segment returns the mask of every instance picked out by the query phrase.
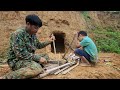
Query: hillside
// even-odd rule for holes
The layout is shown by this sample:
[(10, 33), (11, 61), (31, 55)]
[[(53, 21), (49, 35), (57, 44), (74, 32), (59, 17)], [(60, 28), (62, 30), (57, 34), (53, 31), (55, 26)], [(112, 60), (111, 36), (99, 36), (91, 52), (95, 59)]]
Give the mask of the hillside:
[[(120, 16), (119, 12), (108, 12), (92, 11), (86, 12), (88, 11), (82, 12), (84, 11), (79, 12), (73, 11), (36, 11), (1, 11), (0, 14), (0, 37), (1, 35), (0, 42), (1, 40), (0, 47), (0, 58), (2, 58), (6, 57), (6, 51), (8, 47), (9, 43), (8, 41), (9, 41), (10, 34), (18, 28), (24, 26), (25, 24), (25, 23), (24, 19), (26, 15), (31, 14), (36, 14), (42, 19), (43, 23), (42, 29), (42, 33), (38, 32), (38, 37), (40, 40), (44, 40), (50, 33), (55, 31), (57, 32), (66, 33), (64, 34), (68, 37), (64, 39), (66, 39), (70, 42), (73, 37), (73, 34), (71, 34), (75, 31), (86, 30), (91, 38), (93, 38), (98, 46), (98, 49), (101, 50), (103, 49), (100, 49), (105, 47), (103, 47), (99, 43), (103, 42), (102, 41), (98, 41), (103, 38), (105, 43), (106, 44), (105, 40), (112, 39), (112, 41), (115, 40), (114, 44), (113, 42), (113, 46), (115, 46), (120, 47), (120, 42), (117, 37), (119, 37), (120, 27)], [(114, 50), (112, 51), (108, 50), (108, 51), (120, 53), (120, 49), (116, 49), (119, 51)], [(104, 48), (103, 51), (107, 52), (107, 50), (104, 50)], [(108, 41), (107, 46), (109, 43)], [(112, 48), (107, 48), (110, 49)], [(116, 42), (118, 43), (115, 43)]]
[[(77, 31), (83, 30), (87, 31), (89, 36), (94, 40), (97, 46), (99, 53), (99, 62), (97, 67), (93, 69), (94, 68), (89, 68), (79, 67), (74, 70), (73, 70), (74, 76), (73, 74), (64, 76), (61, 75), (57, 77), (51, 76), (45, 77), (48, 78), (120, 78), (120, 74), (118, 69), (114, 70), (113, 71), (112, 67), (106, 66), (103, 61), (109, 59), (111, 60), (113, 65), (114, 63), (119, 69), (120, 61), (119, 63), (120, 45), (120, 39), (119, 41), (120, 35), (120, 12), (118, 11), (110, 11), (112, 12), (104, 11), (0, 11), (0, 59), (0, 63), (6, 62), (7, 58), (7, 51), (9, 46), (9, 42), (10, 34), (16, 30), (16, 29), (24, 26), (25, 24), (25, 16), (29, 14), (36, 14), (42, 19), (43, 25), (41, 28), (42, 32), (38, 31), (37, 36), (38, 37), (40, 41), (44, 41), (51, 33), (54, 33), (58, 39), (59, 40), (56, 44), (57, 51), (58, 51), (56, 56), (54, 55), (52, 45), (50, 45), (43, 49), (35, 51), (37, 52), (35, 53), (48, 53), (50, 57), (54, 59), (58, 57), (61, 59), (61, 55), (63, 55), (68, 47), (64, 43), (69, 42), (70, 43), (73, 37), (73, 33)], [(0, 76), (5, 74), (5, 73), (10, 71), (8, 67), (6, 68), (0, 68)], [(82, 72), (76, 74), (80, 69), (81, 71)], [(63, 40), (58, 37), (61, 37), (65, 40)], [(72, 44), (73, 49), (74, 48), (74, 44)], [(92, 72), (87, 72), (90, 70)], [(91, 75), (94, 73), (92, 77)], [(61, 44), (61, 46), (58, 45)], [(103, 64), (103, 66), (100, 65)], [(102, 72), (100, 73), (97, 72)]]

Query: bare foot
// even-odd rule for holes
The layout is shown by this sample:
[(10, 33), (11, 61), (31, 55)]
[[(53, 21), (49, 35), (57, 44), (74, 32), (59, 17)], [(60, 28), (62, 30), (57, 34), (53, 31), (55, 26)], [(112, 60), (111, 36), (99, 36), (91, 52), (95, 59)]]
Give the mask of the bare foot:
[(90, 64), (84, 63), (80, 63), (80, 66), (87, 67), (92, 66)]

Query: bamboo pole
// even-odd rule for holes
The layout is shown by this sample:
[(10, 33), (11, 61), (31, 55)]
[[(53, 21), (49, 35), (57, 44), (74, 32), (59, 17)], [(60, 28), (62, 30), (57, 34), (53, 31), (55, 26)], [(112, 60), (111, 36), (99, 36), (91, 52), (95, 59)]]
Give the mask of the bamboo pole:
[(67, 73), (79, 65), (79, 60), (78, 63), (75, 65), (62, 72), (62, 74), (66, 74)]
[(56, 56), (56, 50), (55, 45), (55, 41), (53, 39), (53, 42), (54, 52)]
[(72, 44), (75, 38), (75, 34), (72, 40), (72, 41), (64, 54), (62, 58), (66, 60), (67, 63), (69, 61), (66, 59), (65, 58), (66, 55), (71, 47), (70, 47)]
[(69, 68), (71, 66), (66, 66), (66, 67), (54, 73), (56, 75)]
[[(55, 41), (53, 39), (53, 44), (54, 50), (55, 58), (56, 60), (56, 52)], [(59, 62), (58, 60), (58, 64), (59, 66)], [(52, 35), (53, 37), (53, 34)]]
[(38, 78), (42, 78), (48, 75), (52, 72), (53, 72), (58, 69), (62, 68), (69, 65), (75, 64), (75, 62), (70, 62), (66, 63), (60, 66), (47, 70), (42, 74), (39, 75)]

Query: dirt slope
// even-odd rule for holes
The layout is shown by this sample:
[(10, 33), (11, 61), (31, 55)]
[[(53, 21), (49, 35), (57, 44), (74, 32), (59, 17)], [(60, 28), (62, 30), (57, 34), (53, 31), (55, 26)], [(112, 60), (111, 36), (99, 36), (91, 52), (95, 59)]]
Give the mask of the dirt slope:
[[(120, 14), (116, 13), (102, 12), (96, 11), (92, 11), (88, 12), (89, 14), (89, 19), (92, 21), (88, 22), (86, 21), (82, 13), (83, 12), (77, 11), (35, 11), (0, 11), (0, 62), (6, 61), (6, 54), (8, 49), (9, 43), (10, 34), (16, 30), (16, 29), (25, 25), (25, 24), (24, 20), (26, 15), (31, 14), (36, 14), (42, 19), (43, 23), (42, 29), (42, 33), (40, 32), (37, 33), (39, 40), (43, 40), (48, 36), (50, 32), (55, 31), (60, 31), (66, 33), (67, 38), (70, 42), (73, 37), (73, 32), (75, 32), (84, 29), (88, 31), (91, 29), (95, 28), (97, 26), (105, 27), (108, 26), (112, 26), (117, 29), (115, 30), (120, 30)], [(94, 79), (100, 78), (98, 79), (105, 78), (120, 78), (120, 71), (116, 69), (109, 65), (116, 64), (113, 66), (116, 66), (120, 68), (120, 60), (119, 62), (120, 55), (116, 54), (106, 53), (99, 53), (99, 61), (100, 61), (96, 67), (83, 67), (79, 66), (77, 67), (69, 73), (65, 75), (56, 75), (58, 76), (52, 75), (45, 77), (45, 79), (50, 78), (55, 78), (53, 79), (60, 78), (72, 78), (76, 79), (87, 78), (96, 78)], [(7, 66), (1, 67), (0, 65), (0, 77), (11, 70)], [(41, 53), (39, 52), (45, 53), (42, 51), (46, 51), (47, 50), (44, 49), (36, 51), (36, 53)], [(51, 58), (55, 58), (55, 56), (53, 53), (47, 53), (49, 54)], [(108, 61), (108, 59), (112, 61), (111, 63), (108, 63), (102, 62), (107, 59)], [(58, 54), (56, 57), (60, 57), (62, 56)], [(92, 36), (92, 35), (93, 34), (89, 35)]]
[[(71, 41), (73, 37), (73, 33), (80, 30), (84, 30), (88, 31), (98, 26), (103, 27), (108, 26), (112, 26), (116, 28), (118, 29), (116, 30), (120, 30), (120, 25), (119, 27), (120, 19), (120, 15), (118, 12), (117, 14), (115, 13), (102, 12), (96, 11), (90, 11), (89, 10), (87, 18), (91, 21), (86, 21), (83, 14), (82, 15), (82, 11), (0, 11), (0, 42), (0, 61), (6, 58), (6, 54), (9, 44), (9, 40), (10, 34), (16, 30), (16, 29), (25, 25), (25, 19), (26, 15), (31, 14), (35, 14), (39, 16), (42, 20), (43, 21), (43, 25), (41, 29), (42, 31), (42, 33), (40, 32), (37, 33), (37, 35), (40, 40), (44, 40), (50, 33), (51, 32), (56, 31), (60, 31), (65, 33), (68, 40), (69, 41)], [(89, 35), (92, 36), (92, 35), (93, 34)], [(44, 48), (43, 51), (45, 51)]]

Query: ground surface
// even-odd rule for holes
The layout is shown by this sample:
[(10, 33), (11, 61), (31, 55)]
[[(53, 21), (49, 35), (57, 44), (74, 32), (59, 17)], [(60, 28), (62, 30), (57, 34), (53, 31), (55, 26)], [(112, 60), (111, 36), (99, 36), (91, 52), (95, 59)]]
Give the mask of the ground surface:
[[(44, 79), (120, 79), (120, 56), (119, 54), (109, 53), (100, 53), (99, 56), (99, 60), (98, 64), (94, 67), (84, 67), (78, 66), (74, 69), (65, 75), (60, 74), (58, 75), (50, 75), (43, 78)], [(0, 66), (0, 76), (4, 75), (5, 73), (10, 72), (10, 70), (7, 65), (3, 65), (5, 66)], [(54, 54), (50, 54), (51, 56), (49, 57), (54, 56)], [(56, 56), (60, 58), (60, 55), (59, 54)], [(57, 57), (52, 57), (55, 58)]]

